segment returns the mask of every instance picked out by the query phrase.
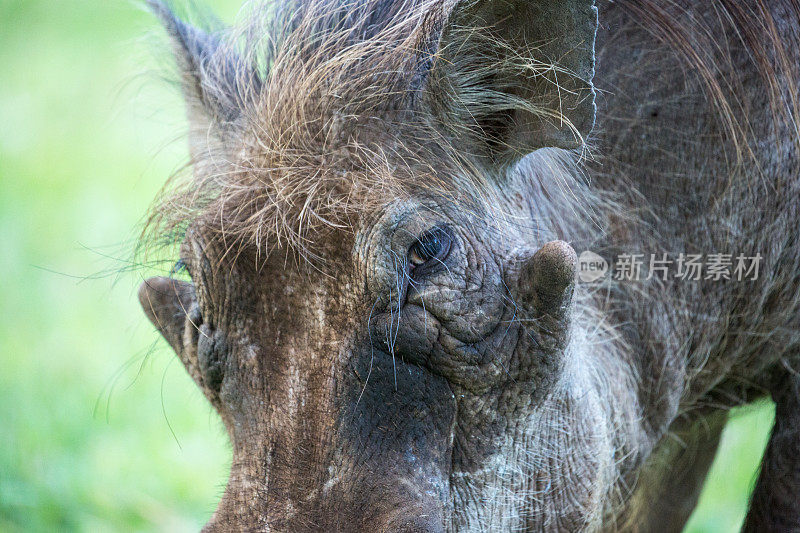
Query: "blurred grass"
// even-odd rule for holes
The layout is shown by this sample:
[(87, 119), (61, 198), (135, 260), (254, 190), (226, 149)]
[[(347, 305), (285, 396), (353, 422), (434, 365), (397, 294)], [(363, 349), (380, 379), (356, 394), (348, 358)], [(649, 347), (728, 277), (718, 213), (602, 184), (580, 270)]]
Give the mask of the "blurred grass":
[(685, 530), (686, 533), (733, 533), (739, 531), (746, 514), (751, 489), (755, 482), (762, 453), (766, 446), (774, 415), (774, 406), (770, 403), (760, 403), (755, 405), (741, 408), (733, 412), (724, 432), (716, 457), (706, 481), (698, 506)]
[[(159, 342), (138, 308), (134, 291), (143, 274), (128, 263), (138, 221), (167, 176), (186, 160), (185, 146), (172, 140), (182, 131), (183, 110), (175, 92), (150, 78), (140, 78), (148, 48), (138, 40), (156, 23), (132, 2), (100, 0), (0, 0), (0, 269), (0, 464), (0, 531), (196, 530), (210, 516), (226, 482), (229, 447), (218, 419), (165, 346)], [(761, 407), (737, 416), (727, 431), (700, 506), (688, 529), (691, 533), (736, 531), (745, 513), (748, 494), (771, 421), (770, 409)], [(208, 1), (228, 21), (235, 12), (240, 0)]]

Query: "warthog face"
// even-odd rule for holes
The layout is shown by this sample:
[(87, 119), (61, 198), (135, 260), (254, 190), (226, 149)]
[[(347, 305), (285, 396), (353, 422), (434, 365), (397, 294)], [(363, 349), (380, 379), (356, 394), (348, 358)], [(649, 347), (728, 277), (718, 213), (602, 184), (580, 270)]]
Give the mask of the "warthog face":
[[(504, 456), (510, 449), (527, 450), (528, 426), (540, 408), (553, 409), (546, 400), (563, 374), (575, 263), (574, 251), (564, 242), (550, 242), (537, 251), (524, 243), (509, 251), (489, 228), (476, 228), (441, 209), (429, 210), (405, 203), (388, 207), (378, 221), (360, 230), (355, 238), (332, 239), (324, 272), (287, 267), (284, 257), (275, 256), (258, 269), (239, 259), (233, 264), (223, 261), (224, 251), (210, 244), (200, 233), (189, 233), (182, 255), (194, 283), (156, 277), (142, 284), (141, 302), (228, 425), (236, 452), (231, 482), (217, 520), (250, 523), (266, 522), (279, 529), (295, 530), (305, 524), (322, 528), (441, 530), (452, 513), (474, 497), (470, 491), (510, 491), (499, 502), (544, 481), (523, 478), (524, 470)], [(487, 472), (498, 479), (483, 487)]]
[[(573, 148), (592, 126), (594, 107), (591, 84), (596, 13), (591, 2), (363, 2), (344, 8), (337, 3), (304, 2), (273, 15), (272, 49), (258, 69), (255, 52), (242, 49), (242, 40), (204, 33), (179, 21), (159, 3), (154, 6), (167, 25), (178, 53), (192, 125), (193, 178), (155, 212), (153, 227), (181, 237), (180, 258), (192, 282), (152, 277), (140, 287), (141, 304), (226, 423), (235, 453), (227, 491), (208, 529), (427, 531), (558, 526), (575, 530), (597, 522), (610, 487), (614, 457), (610, 420), (591, 375), (594, 369), (574, 354), (585, 344), (575, 330), (575, 253), (554, 228), (540, 226), (545, 210), (530, 193), (559, 194), (543, 190), (569, 166), (567, 152), (546, 149), (535, 156), (529, 176), (511, 172), (518, 158), (537, 148)], [(248, 25), (245, 46), (261, 37)]]

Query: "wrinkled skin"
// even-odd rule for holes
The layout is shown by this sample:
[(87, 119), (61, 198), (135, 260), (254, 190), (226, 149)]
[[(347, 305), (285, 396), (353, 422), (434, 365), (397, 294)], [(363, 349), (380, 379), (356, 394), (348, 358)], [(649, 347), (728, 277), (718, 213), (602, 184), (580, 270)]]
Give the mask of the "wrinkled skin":
[[(567, 191), (547, 175), (547, 150), (529, 156), (516, 170), (535, 184), (510, 206), (520, 218), (540, 223), (512, 225), (508, 219), (475, 218), (451, 206), (420, 200), (392, 201), (350, 231), (330, 229), (315, 251), (323, 260), (315, 267), (274, 252), (264, 262), (248, 249), (232, 260), (200, 220), (190, 228), (180, 251), (193, 283), (154, 277), (143, 284), (139, 294), (144, 308), (224, 420), (234, 448), (229, 486), (206, 530), (335, 531), (566, 531), (595, 530), (680, 531), (693, 508), (725, 423), (725, 409), (772, 394), (778, 405), (776, 426), (746, 528), (753, 531), (784, 531), (800, 526), (800, 514), (790, 503), (799, 496), (797, 379), (786, 375), (800, 348), (798, 329), (798, 183), (781, 179), (797, 166), (797, 153), (772, 154), (770, 138), (786, 134), (764, 123), (756, 149), (772, 191), (753, 190), (756, 169), (747, 169), (740, 185), (726, 186), (730, 170), (715, 108), (703, 98), (697, 74), (677, 75), (683, 62), (613, 4), (602, 4), (595, 85), (615, 91), (599, 102), (598, 150), (606, 157), (590, 188), (576, 183)], [(709, 281), (623, 284), (597, 291), (575, 282), (576, 250), (660, 252), (763, 252), (767, 275), (747, 286)], [(445, 228), (450, 252), (420, 266), (411, 266), (415, 242), (434, 228)], [(770, 111), (756, 78), (745, 73), (752, 116), (766, 117)], [(613, 207), (597, 198), (596, 190), (618, 193)], [(745, 50), (734, 50), (736, 68), (749, 69)], [(582, 207), (600, 212), (601, 229), (585, 216)], [(714, 16), (697, 7), (698, 17)]]
[[(218, 258), (199, 233), (191, 233), (181, 252), (196, 286), (164, 278), (149, 279), (141, 289), (142, 304), (155, 322), (171, 313), (184, 338), (172, 337), (173, 346), (225, 420), (234, 442), (234, 474), (216, 518), (218, 526), (264, 522), (279, 530), (326, 529), (381, 526), (378, 530), (439, 530), (454, 506), (471, 505), (472, 495), (455, 474), (485, 476), (484, 467), (508, 446), (517, 447), (506, 438), (530, 438), (525, 427), (536, 412), (547, 407), (546, 397), (563, 371), (568, 303), (572, 291), (576, 257), (567, 243), (552, 243), (537, 254), (522, 241), (513, 250), (493, 242), (486, 231), (476, 234), (458, 228), (459, 215), (402, 204), (390, 206), (380, 220), (359, 233), (347, 257), (334, 247), (328, 260), (337, 270), (314, 282), (313, 272), (284, 270), (281, 263), (245, 272), (212, 267)], [(453, 231), (450, 251), (443, 261), (407, 275), (408, 261), (399, 259), (426, 229), (446, 226)], [(240, 500), (254, 476), (267, 479), (261, 502)], [(538, 292), (531, 288), (536, 275), (547, 278)], [(493, 261), (492, 257), (509, 257), (511, 265)], [(178, 309), (171, 309), (174, 293), (180, 294)], [(181, 307), (186, 308), (191, 319), (183, 323)], [(300, 306), (297, 302), (317, 302), (318, 306)], [(239, 469), (246, 471), (246, 480), (236, 476)], [(542, 317), (544, 307), (553, 314)]]

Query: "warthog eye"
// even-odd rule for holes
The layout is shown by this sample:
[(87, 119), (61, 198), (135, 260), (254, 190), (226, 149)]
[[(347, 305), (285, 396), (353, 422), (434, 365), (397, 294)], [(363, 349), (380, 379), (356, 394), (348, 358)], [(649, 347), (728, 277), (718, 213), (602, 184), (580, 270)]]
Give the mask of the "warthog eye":
[(187, 267), (183, 259), (179, 259), (172, 268), (170, 272), (170, 276), (188, 271)]
[(421, 235), (419, 238), (410, 248), (408, 254), (408, 260), (412, 269), (416, 269), (424, 265), (429, 264), (441, 263), (447, 256), (450, 250), (452, 240), (449, 231), (443, 227), (436, 227)]

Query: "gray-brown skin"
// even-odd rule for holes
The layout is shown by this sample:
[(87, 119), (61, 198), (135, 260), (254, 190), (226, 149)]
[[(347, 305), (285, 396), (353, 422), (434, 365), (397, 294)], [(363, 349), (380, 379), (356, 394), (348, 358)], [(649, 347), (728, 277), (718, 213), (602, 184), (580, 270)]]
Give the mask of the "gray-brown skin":
[[(694, 65), (640, 22), (636, 2), (601, 3), (594, 85), (607, 91), (598, 100), (598, 124), (593, 133), (598, 164), (588, 164), (589, 184), (572, 167), (564, 130), (554, 132), (518, 117), (506, 128), (508, 146), (546, 147), (522, 160), (505, 180), (512, 217), (476, 216), (457, 205), (425, 197), (389, 201), (348, 228), (330, 228), (315, 241), (316, 263), (297, 261), (280, 249), (264, 258), (255, 247), (240, 247), (232, 255), (209, 220), (193, 222), (180, 249), (193, 283), (157, 277), (144, 282), (139, 293), (144, 308), (223, 419), (234, 447), (230, 481), (207, 530), (332, 531), (680, 531), (694, 507), (730, 407), (771, 395), (777, 404), (776, 426), (747, 521), (748, 531), (787, 531), (800, 528), (798, 444), (797, 366), (800, 245), (795, 234), (800, 196), (797, 153), (790, 126), (774, 117), (759, 69), (715, 3), (681, 1), (688, 14), (671, 14), (686, 29), (701, 20), (731, 60), (712, 75), (742, 83), (724, 87), (749, 113), (748, 160), (733, 168), (734, 144)], [(765, 261), (759, 281), (744, 283), (711, 281), (575, 284), (576, 248), (608, 253), (762, 253)], [(433, 228), (445, 228), (451, 240), (448, 254), (413, 268), (410, 256), (418, 239)], [(800, 20), (794, 10), (778, 2), (769, 9), (783, 32), (797, 36)], [(571, 110), (584, 135), (594, 106), (590, 98)], [(563, 2), (563, 9), (583, 9), (592, 3)], [(799, 64), (795, 45), (786, 52)]]

